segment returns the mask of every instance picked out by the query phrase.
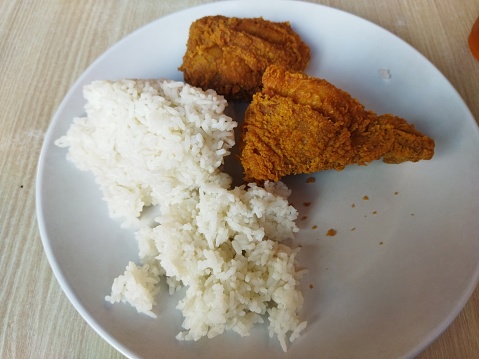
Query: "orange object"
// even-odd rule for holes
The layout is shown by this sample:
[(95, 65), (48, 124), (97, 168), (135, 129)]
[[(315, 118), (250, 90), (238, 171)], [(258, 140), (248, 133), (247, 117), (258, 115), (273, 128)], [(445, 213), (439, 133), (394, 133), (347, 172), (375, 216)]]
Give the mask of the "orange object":
[(471, 51), (474, 56), (478, 61), (479, 59), (479, 16), (472, 28), (471, 32), (468, 39), (468, 43)]

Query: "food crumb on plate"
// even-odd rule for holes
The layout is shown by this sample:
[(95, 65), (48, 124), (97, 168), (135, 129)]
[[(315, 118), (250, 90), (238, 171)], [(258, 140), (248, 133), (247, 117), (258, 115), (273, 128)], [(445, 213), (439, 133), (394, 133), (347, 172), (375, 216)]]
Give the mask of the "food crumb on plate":
[(335, 236), (337, 232), (336, 230), (331, 228), (331, 229), (328, 230), (326, 234), (326, 236)]
[(383, 80), (387, 80), (391, 79), (392, 76), (389, 69), (385, 68), (380, 68), (378, 71), (378, 72), (380, 76)]

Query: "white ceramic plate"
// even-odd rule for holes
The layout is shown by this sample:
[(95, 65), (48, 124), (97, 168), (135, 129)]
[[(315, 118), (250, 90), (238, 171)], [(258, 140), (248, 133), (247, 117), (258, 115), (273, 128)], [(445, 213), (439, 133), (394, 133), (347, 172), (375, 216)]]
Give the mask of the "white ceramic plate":
[[(456, 91), (437, 69), (409, 45), (381, 28), (355, 16), (327, 7), (299, 2), (230, 1), (210, 4), (170, 15), (145, 26), (119, 42), (89, 67), (66, 96), (51, 124), (40, 157), (37, 188), (38, 220), (45, 250), (54, 272), (67, 296), (86, 321), (106, 340), (129, 357), (202, 358), (401, 358), (413, 356), (423, 349), (447, 327), (465, 304), (477, 284), (479, 263), (479, 185), (479, 139), (477, 126), (470, 112)], [(311, 47), (312, 57), (307, 73), (327, 79), (359, 99), (366, 107), (379, 113), (393, 113), (409, 120), (419, 129), (436, 140), (436, 154), (431, 161), (390, 165), (376, 162), (366, 167), (352, 166), (341, 172), (329, 171), (315, 174), (315, 183), (307, 183), (307, 175), (285, 180), (293, 190), (292, 201), (300, 211), (298, 242), (303, 248), (298, 260), (311, 271), (303, 280), (305, 303), (302, 317), (310, 322), (302, 336), (283, 354), (277, 340), (268, 338), (266, 326), (257, 326), (250, 337), (242, 338), (233, 333), (194, 342), (177, 342), (174, 337), (181, 329), (182, 315), (174, 308), (178, 298), (163, 293), (156, 308), (157, 320), (139, 314), (127, 304), (110, 305), (104, 301), (114, 278), (122, 273), (128, 261), (137, 258), (137, 247), (131, 232), (121, 229), (118, 222), (111, 220), (91, 175), (77, 170), (65, 157), (65, 150), (53, 146), (54, 140), (64, 134), (75, 116), (83, 115), (82, 85), (97, 79), (148, 78), (165, 77), (182, 80), (182, 74), (176, 70), (181, 63), (190, 24), (196, 18), (216, 14), (240, 17), (262, 17), (274, 21), (288, 21)], [(338, 231), (334, 238), (324, 235), (330, 227)]]

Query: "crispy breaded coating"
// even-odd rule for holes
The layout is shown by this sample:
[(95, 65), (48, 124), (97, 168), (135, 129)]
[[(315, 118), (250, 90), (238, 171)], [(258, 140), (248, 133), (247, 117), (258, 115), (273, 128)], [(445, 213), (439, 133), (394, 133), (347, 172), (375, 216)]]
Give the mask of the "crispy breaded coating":
[(398, 163), (431, 159), (434, 153), (434, 141), (421, 133), (403, 119), (389, 114), (379, 116), (372, 111), (368, 111), (354, 98), (325, 80), (311, 77), (301, 72), (290, 71), (282, 67), (272, 65), (263, 74), (263, 90), (255, 95), (252, 102), (246, 110), (241, 147), (241, 160), (246, 181), (260, 181), (268, 180), (277, 181), (284, 176), (292, 174), (309, 173), (330, 169), (341, 170), (349, 164), (364, 165), (374, 160), (382, 159), (387, 163)]
[(229, 99), (242, 99), (251, 100), (252, 95), (261, 89), (263, 73), (269, 65), (274, 64), (285, 66), (294, 70), (304, 70), (310, 58), (310, 49), (292, 29), (288, 22), (273, 22), (258, 18), (231, 18), (223, 16), (207, 16), (193, 22), (190, 28), (186, 52), (183, 58), (183, 62), (179, 70), (183, 72), (185, 81), (190, 84), (203, 89), (212, 89)]

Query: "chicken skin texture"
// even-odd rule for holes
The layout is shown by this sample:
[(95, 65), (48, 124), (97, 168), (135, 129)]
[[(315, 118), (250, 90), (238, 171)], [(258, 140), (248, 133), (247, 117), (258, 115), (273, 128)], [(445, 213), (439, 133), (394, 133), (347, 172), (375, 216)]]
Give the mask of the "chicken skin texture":
[(348, 93), (337, 88), (326, 80), (315, 78), (300, 72), (273, 65), (267, 68), (262, 78), (263, 90), (256, 94), (247, 109), (243, 126), (240, 159), (243, 167), (245, 180), (260, 182), (267, 180), (276, 181), (289, 174), (311, 173), (330, 169), (341, 170), (351, 164), (365, 165), (370, 162), (382, 158), (385, 163), (395, 164), (410, 161), (414, 162), (431, 159), (434, 153), (434, 140), (424, 135), (404, 119), (390, 114), (380, 115), (366, 109)]
[(194, 21), (190, 28), (186, 51), (183, 58), (183, 62), (179, 69), (183, 74), (186, 82), (204, 90), (213, 89), (227, 99), (244, 99), (250, 101), (253, 94), (261, 90), (263, 73), (270, 64), (278, 64), (296, 70), (304, 70), (310, 59), (310, 49), (292, 29), (288, 22), (273, 22), (258, 18), (233, 18), (222, 16), (207, 16)]

